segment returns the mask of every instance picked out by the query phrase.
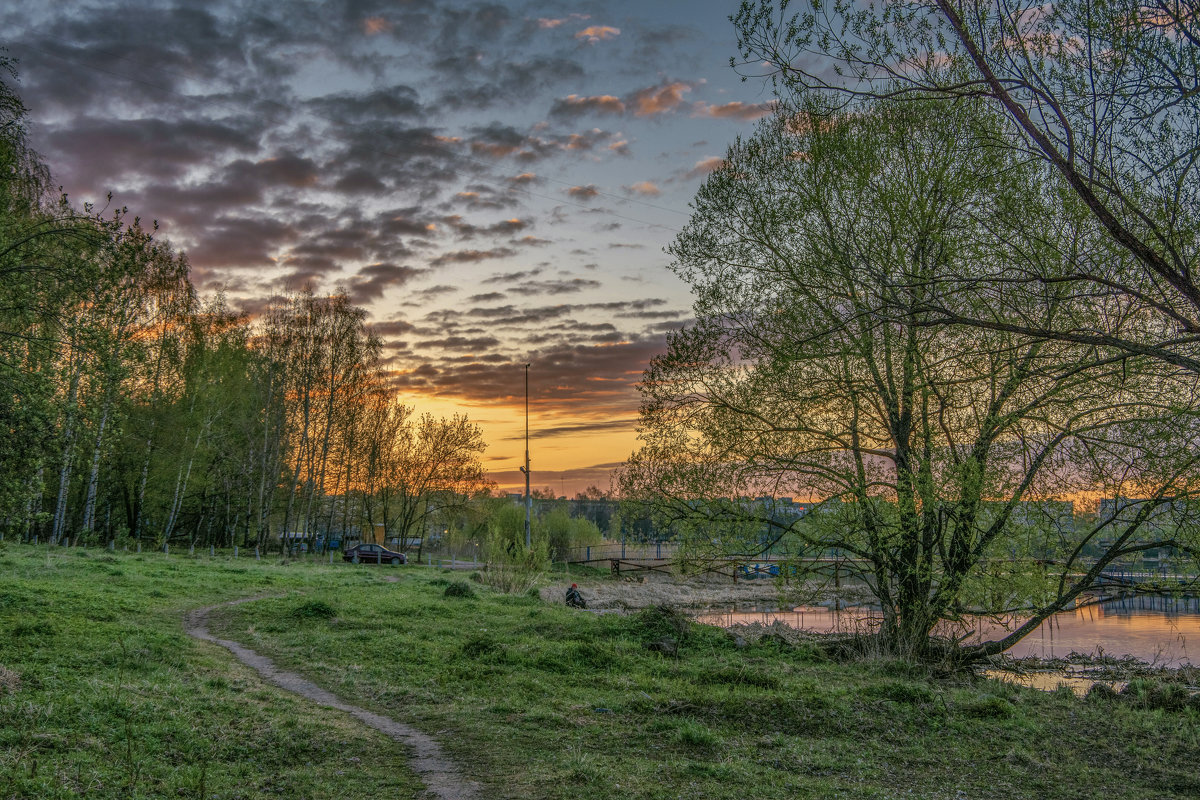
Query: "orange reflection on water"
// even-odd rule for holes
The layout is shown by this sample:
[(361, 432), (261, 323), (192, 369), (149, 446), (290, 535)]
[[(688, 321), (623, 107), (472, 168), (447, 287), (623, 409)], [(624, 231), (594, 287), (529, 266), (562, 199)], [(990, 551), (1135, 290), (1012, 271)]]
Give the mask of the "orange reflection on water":
[[(1016, 657), (1062, 658), (1072, 653), (1121, 657), (1129, 656), (1162, 666), (1177, 666), (1195, 662), (1199, 657), (1189, 652), (1188, 644), (1193, 643), (1193, 650), (1200, 651), (1200, 598), (1178, 598), (1146, 596), (1109, 601), (1054, 615), (1008, 651)], [(778, 622), (797, 629), (817, 633), (867, 633), (878, 624), (878, 611), (866, 607), (832, 608), (816, 606), (799, 606), (788, 610), (762, 609), (704, 613), (696, 618), (700, 622), (726, 627), (737, 624), (758, 623), (768, 625)], [(979, 618), (967, 624), (974, 629), (968, 641), (992, 640), (1001, 637), (1024, 620), (1015, 616), (1004, 624)], [(967, 629), (959, 628), (958, 636)]]

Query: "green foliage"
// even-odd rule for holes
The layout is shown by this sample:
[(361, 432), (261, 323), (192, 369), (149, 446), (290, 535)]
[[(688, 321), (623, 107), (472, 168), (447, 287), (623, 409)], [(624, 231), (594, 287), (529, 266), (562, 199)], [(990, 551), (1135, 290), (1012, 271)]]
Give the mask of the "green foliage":
[(461, 652), (466, 658), (474, 660), (499, 652), (501, 648), (494, 638), (489, 636), (476, 634), (469, 637), (464, 641), (461, 647)]
[(501, 529), (488, 535), (484, 549), (487, 565), (482, 574), (483, 583), (502, 592), (510, 594), (524, 594), (537, 585), (550, 566), (549, 548), (545, 537), (535, 537), (530, 548), (526, 549), (521, 541), (511, 538), (508, 531)]
[(308, 289), (275, 302), (254, 322), (230, 309), (221, 295), (202, 305), (188, 277), (188, 260), (123, 209), (79, 211), (53, 194), (49, 170), (28, 146), (24, 106), (16, 93), (13, 60), (0, 54), (0, 384), (0, 523), (8, 535), (146, 547), (265, 546), (280, 531), (341, 535), (382, 521), (388, 533), (408, 535), (452, 518), (487, 486), (479, 456), (484, 446), (480, 429), (462, 416), (417, 415), (388, 388), (380, 361), (380, 341), (366, 328), (366, 313), (341, 292), (322, 297)]
[(312, 600), (302, 603), (292, 610), (292, 616), (297, 619), (304, 620), (331, 619), (335, 617), (337, 612), (335, 608), (327, 602), (320, 600)]
[(443, 596), (450, 598), (472, 598), (476, 597), (476, 593), (473, 587), (466, 582), (461, 580), (448, 583), (443, 592)]
[[(997, 613), (1026, 608), (1042, 620), (1091, 587), (1090, 565), (1168, 541), (1181, 551), (1200, 542), (1195, 514), (1170, 526), (1150, 524), (1154, 507), (1186, 507), (1200, 492), (1193, 454), (1200, 443), (1200, 401), (1188, 376), (1151, 359), (1113, 358), (1069, 342), (1049, 342), (1003, 325), (974, 329), (944, 323), (946, 318), (992, 317), (998, 299), (974, 290), (993, 275), (1060, 270), (1089, 232), (1086, 215), (1056, 205), (1055, 182), (1011, 142), (1004, 117), (974, 97), (943, 104), (917, 95), (903, 103), (862, 101), (847, 109), (820, 93), (799, 93), (750, 138), (737, 141), (697, 194), (692, 218), (670, 248), (674, 271), (693, 288), (696, 324), (671, 335), (668, 352), (653, 360), (642, 383), (642, 445), (620, 472), (623, 495), (678, 538), (682, 556), (703, 566), (731, 557), (751, 559), (771, 548), (788, 548), (790, 576), (808, 592), (852, 584), (868, 587), (883, 615), (871, 640), (881, 654), (941, 658), (945, 649), (930, 642), (935, 628), (969, 609)], [(1054, 325), (1063, 305), (1077, 302), (1069, 282), (1050, 281), (1003, 295), (1004, 310), (1030, 326)], [(1077, 530), (1070, 501), (1085, 496), (1122, 497), (1135, 484), (1148, 498), (1122, 519), (1106, 519), (1100, 529)], [(1000, 639), (959, 649), (962, 658), (983, 657), (1012, 645)], [(1054, 219), (1025, 238), (1002, 225)], [(810, 498), (803, 515), (773, 502), (778, 497)], [(1107, 305), (1089, 306), (1098, 326)]]
[(556, 560), (562, 560), (571, 548), (598, 544), (602, 539), (602, 535), (597, 525), (590, 520), (580, 517), (571, 517), (566, 507), (558, 506), (538, 517), (538, 531), (546, 537), (552, 558)]
[(650, 643), (670, 638), (682, 644), (688, 642), (692, 637), (696, 625), (687, 616), (678, 610), (668, 606), (652, 606), (637, 613), (635, 617), (635, 628), (643, 642)]
[(1188, 707), (1200, 710), (1200, 701), (1193, 698), (1191, 690), (1182, 683), (1143, 678), (1133, 678), (1120, 693), (1121, 698), (1139, 708), (1169, 711), (1180, 711)]

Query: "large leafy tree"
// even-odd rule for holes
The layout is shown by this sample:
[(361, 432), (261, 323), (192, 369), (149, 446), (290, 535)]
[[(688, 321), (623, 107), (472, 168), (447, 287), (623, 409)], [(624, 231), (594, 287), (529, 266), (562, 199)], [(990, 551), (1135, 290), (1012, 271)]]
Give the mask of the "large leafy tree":
[[(1031, 621), (1010, 636), (960, 652), (971, 657), (998, 651), (1086, 591), (1113, 560), (1168, 543), (1183, 552), (1191, 546), (1187, 524), (1147, 527), (1168, 496), (1179, 510), (1198, 487), (1195, 375), (1147, 358), (1120, 356), (1002, 329), (982, 331), (931, 323), (931, 298), (964, 315), (980, 314), (997, 298), (966, 293), (943, 296), (940, 275), (984, 278), (1008, 269), (1053, 269), (1081, 246), (1080, 219), (1063, 212), (1038, 165), (992, 143), (1004, 134), (995, 116), (969, 100), (947, 105), (916, 101), (835, 111), (819, 104), (784, 109), (751, 140), (737, 143), (697, 195), (693, 218), (672, 246), (675, 271), (694, 288), (696, 324), (670, 338), (669, 352), (654, 360), (643, 381), (642, 446), (621, 476), (627, 496), (641, 498), (701, 556), (752, 555), (781, 540), (797, 548), (796, 568), (820, 576), (836, 556), (839, 573), (861, 580), (882, 607), (881, 641), (892, 651), (923, 653), (938, 625), (970, 607), (983, 611), (1028, 610)], [(1134, 493), (1149, 500), (1118, 520), (1109, 514), (1089, 530), (1056, 529), (1065, 501), (1094, 493), (1127, 497)], [(1025, 286), (1002, 297), (1007, 313), (1050, 327), (1059, 307), (1072, 299), (1070, 285), (1050, 283), (1034, 294)], [(1041, 236), (1015, 240), (994, 220), (1025, 217), (1040, 220)], [(806, 517), (780, 515), (765, 498), (798, 497), (817, 505)]]

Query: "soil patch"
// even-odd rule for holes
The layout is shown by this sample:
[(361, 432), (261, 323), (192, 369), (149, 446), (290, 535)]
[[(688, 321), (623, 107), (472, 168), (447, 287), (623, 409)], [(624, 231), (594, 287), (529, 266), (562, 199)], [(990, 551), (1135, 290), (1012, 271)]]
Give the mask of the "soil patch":
[(236, 642), (217, 638), (208, 630), (207, 617), (214, 609), (262, 599), (253, 597), (198, 609), (187, 614), (184, 621), (185, 631), (194, 638), (219, 645), (229, 650), (238, 660), (257, 671), (266, 681), (318, 704), (347, 713), (406, 747), (410, 751), (409, 765), (426, 786), (429, 796), (443, 800), (475, 800), (478, 796), (478, 785), (465, 779), (455, 764), (448, 760), (437, 742), (426, 734), (408, 725), (347, 703), (337, 696), (295, 673), (279, 669), (270, 659)]

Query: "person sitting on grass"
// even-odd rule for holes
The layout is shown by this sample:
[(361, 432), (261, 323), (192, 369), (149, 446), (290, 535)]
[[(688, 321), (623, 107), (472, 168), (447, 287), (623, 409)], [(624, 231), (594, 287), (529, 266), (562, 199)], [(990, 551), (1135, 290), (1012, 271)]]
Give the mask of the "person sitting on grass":
[(571, 607), (576, 608), (586, 608), (586, 603), (576, 584), (572, 583), (570, 587), (566, 590), (566, 604)]

